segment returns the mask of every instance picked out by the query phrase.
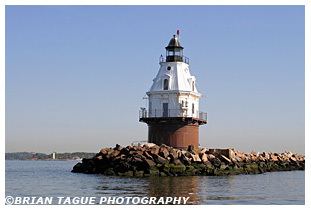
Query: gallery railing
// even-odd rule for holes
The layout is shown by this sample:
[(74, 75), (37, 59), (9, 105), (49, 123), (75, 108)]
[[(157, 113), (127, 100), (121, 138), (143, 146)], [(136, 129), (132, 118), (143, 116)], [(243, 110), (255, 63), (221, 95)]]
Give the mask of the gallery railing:
[(150, 118), (169, 117), (191, 117), (206, 121), (207, 121), (207, 114), (208, 113), (204, 112), (197, 111), (193, 113), (188, 113), (187, 110), (179, 109), (153, 109), (149, 111), (145, 108), (141, 108), (139, 112), (139, 118)]
[(169, 62), (178, 61), (183, 62), (189, 64), (190, 61), (188, 57), (184, 56), (170, 56), (166, 57), (160, 56), (159, 61), (159, 63), (165, 62)]

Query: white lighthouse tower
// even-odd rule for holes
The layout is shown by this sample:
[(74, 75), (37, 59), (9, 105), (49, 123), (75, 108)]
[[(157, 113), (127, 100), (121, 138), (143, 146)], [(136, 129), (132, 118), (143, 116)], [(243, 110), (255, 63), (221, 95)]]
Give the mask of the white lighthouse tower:
[(196, 78), (190, 73), (189, 64), (189, 59), (183, 56), (183, 48), (179, 41), (179, 33), (177, 30), (177, 35), (175, 35), (171, 38), (167, 47), (166, 48), (166, 55), (165, 59), (161, 54), (160, 61), (160, 68), (149, 91), (146, 93), (149, 101), (149, 105), (148, 109), (142, 109), (140, 113), (140, 121), (147, 123), (149, 128), (148, 135), (148, 141), (159, 145), (164, 144), (178, 148), (187, 148), (189, 144), (198, 147), (199, 135), (199, 125), (206, 124), (207, 122), (207, 114), (199, 111), (199, 101), (201, 96), (196, 87)]

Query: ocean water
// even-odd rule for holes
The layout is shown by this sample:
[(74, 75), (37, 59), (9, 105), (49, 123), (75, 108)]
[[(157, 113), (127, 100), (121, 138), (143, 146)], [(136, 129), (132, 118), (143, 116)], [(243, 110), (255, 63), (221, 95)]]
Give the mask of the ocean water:
[(218, 177), (197, 176), (191, 177), (159, 177), (137, 178), (116, 177), (90, 174), (79, 174), (69, 172), (78, 161), (25, 161), (5, 160), (5, 192), (6, 196), (43, 196), (49, 197), (53, 196), (57, 197), (62, 196), (66, 197), (85, 196), (92, 196), (96, 197), (107, 196), (135, 196), (142, 197), (179, 196), (190, 197), (188, 204), (239, 204), (237, 205), (250, 204), (258, 205), (265, 204), (281, 204), (285, 205), (294, 204), (305, 204), (305, 171), (276, 172), (254, 175), (242, 175)]

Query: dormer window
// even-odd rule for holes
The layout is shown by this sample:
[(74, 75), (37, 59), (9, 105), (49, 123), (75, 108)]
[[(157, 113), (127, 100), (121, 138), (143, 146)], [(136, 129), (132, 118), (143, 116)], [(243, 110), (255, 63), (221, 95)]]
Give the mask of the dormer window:
[(168, 79), (164, 79), (163, 84), (163, 90), (168, 90), (169, 84), (169, 80)]

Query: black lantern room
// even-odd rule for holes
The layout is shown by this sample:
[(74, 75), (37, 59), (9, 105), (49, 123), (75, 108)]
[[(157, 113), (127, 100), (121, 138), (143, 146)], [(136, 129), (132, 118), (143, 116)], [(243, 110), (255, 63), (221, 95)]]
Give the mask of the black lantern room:
[(181, 46), (177, 36), (175, 35), (174, 35), (169, 42), (168, 46), (166, 48), (166, 62), (179, 62), (177, 61), (183, 62), (183, 47)]

